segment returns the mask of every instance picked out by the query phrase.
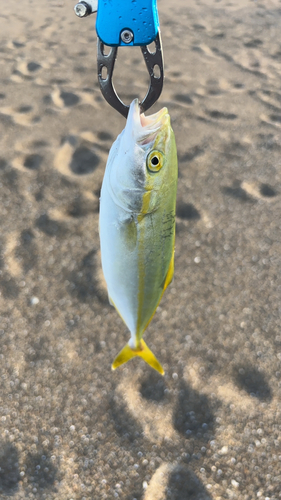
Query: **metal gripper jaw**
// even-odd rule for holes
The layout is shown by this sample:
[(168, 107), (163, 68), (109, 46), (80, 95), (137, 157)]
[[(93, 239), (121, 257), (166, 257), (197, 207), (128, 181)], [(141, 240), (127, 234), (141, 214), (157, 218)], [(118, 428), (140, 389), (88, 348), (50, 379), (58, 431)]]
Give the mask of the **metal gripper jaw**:
[[(98, 36), (98, 53), (97, 57), (98, 67), (98, 78), (102, 94), (109, 104), (126, 118), (129, 110), (129, 105), (124, 104), (117, 94), (113, 84), (113, 73), (118, 47), (112, 47), (108, 55), (104, 54), (104, 45)], [(161, 42), (160, 32), (158, 32), (155, 41), (155, 52), (152, 54), (147, 46), (141, 46), (141, 49), (150, 78), (150, 85), (147, 93), (143, 100), (140, 103), (141, 112), (144, 112), (150, 108), (158, 99), (162, 91), (164, 75), (163, 68), (163, 62)], [(106, 71), (102, 70), (106, 67)]]
[[(117, 94), (113, 84), (113, 74), (115, 62), (117, 56), (118, 46), (140, 46), (150, 78), (150, 85), (147, 93), (140, 105), (143, 112), (150, 108), (158, 99), (162, 91), (164, 79), (162, 50), (158, 14), (155, 0), (80, 0), (74, 9), (77, 16), (85, 17), (97, 11), (96, 29), (98, 38), (98, 78), (102, 94), (110, 105), (127, 118), (129, 106), (123, 103)], [(155, 45), (155, 51), (151, 52), (148, 47), (153, 41)], [(105, 54), (104, 47), (108, 45), (111, 49), (109, 54)]]

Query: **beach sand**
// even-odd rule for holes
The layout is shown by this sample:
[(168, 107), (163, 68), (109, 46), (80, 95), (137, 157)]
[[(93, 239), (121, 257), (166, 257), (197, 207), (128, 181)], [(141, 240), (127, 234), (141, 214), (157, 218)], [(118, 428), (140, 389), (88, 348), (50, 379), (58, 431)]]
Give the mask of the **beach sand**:
[[(125, 500), (276, 500), (281, 498), (281, 330), (280, 326), (281, 266), (281, 44), (280, 39), (281, 1), (158, 0), (165, 65), (164, 91), (152, 111), (168, 106), (177, 142), (179, 160), (175, 276), (144, 336), (147, 343), (167, 371), (163, 378), (138, 358), (112, 373), (111, 362), (129, 338), (129, 332), (108, 301), (100, 263), (98, 227), (99, 195), (108, 152), (126, 121), (103, 100), (97, 81), (95, 15), (79, 20), (73, 12), (74, 1), (9, 0), (0, 10), (0, 376), (0, 498), (4, 500), (35, 499), (92, 500), (121, 498)], [(148, 77), (139, 48), (120, 48), (114, 77), (117, 90), (127, 103), (146, 92)]]

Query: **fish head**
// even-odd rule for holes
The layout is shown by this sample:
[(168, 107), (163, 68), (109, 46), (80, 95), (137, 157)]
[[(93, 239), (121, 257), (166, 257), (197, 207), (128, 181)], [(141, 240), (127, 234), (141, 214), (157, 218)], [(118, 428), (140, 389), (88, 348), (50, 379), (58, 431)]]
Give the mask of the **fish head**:
[(116, 140), (114, 152), (112, 156), (110, 174), (110, 182), (111, 190), (119, 204), (128, 210), (144, 215), (153, 212), (169, 190), (171, 185), (175, 185), (177, 180), (177, 155), (174, 134), (170, 122), (170, 118), (167, 108), (163, 108), (158, 112), (149, 116), (140, 113), (138, 98), (131, 103), (125, 128)]

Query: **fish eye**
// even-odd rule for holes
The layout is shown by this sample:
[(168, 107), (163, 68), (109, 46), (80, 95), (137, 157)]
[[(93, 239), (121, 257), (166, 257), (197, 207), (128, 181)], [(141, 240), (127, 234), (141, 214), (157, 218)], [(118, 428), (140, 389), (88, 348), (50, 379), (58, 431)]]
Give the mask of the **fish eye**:
[(154, 173), (159, 171), (163, 166), (164, 162), (164, 155), (160, 151), (154, 150), (148, 154), (146, 164), (147, 162), (147, 167), (149, 171)]

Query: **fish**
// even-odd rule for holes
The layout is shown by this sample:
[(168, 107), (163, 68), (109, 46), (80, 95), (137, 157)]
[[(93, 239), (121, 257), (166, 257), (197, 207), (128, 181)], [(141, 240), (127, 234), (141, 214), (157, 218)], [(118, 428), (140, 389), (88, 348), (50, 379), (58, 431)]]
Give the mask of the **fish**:
[(109, 303), (113, 305), (128, 328), (131, 336), (128, 342), (115, 358), (112, 364), (113, 370), (137, 355), (163, 376), (164, 371), (162, 366), (145, 342), (142, 337), (155, 312), (166, 289), (173, 279), (174, 271), (175, 225), (176, 200), (178, 172), (177, 153), (175, 138), (171, 125), (168, 111), (166, 107), (154, 114), (147, 116), (140, 112), (139, 99), (134, 99), (130, 106), (126, 124), (124, 129), (113, 144), (109, 153), (100, 195), (100, 204), (99, 227), (102, 268), (108, 291)]

